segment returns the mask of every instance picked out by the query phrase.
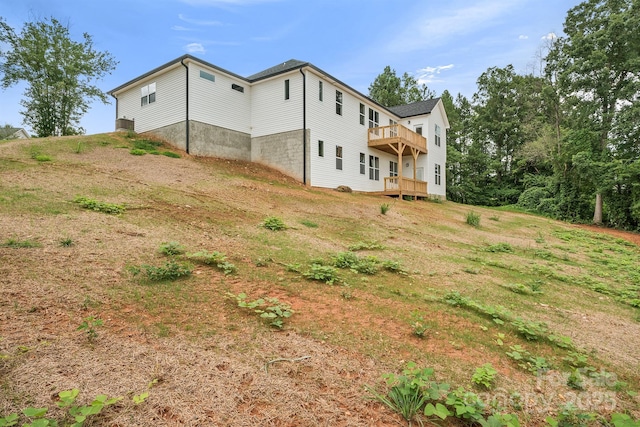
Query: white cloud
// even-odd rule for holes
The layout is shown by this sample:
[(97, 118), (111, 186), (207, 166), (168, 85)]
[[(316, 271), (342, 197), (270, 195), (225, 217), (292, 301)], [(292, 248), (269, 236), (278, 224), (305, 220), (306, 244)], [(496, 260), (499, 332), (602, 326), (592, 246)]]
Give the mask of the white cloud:
[(171, 27), (171, 30), (178, 31), (193, 31), (193, 29), (192, 29), (177, 25), (175, 25)]
[(202, 53), (202, 54), (206, 53), (206, 51), (203, 45), (199, 43), (190, 43), (185, 46), (185, 50), (190, 53)]
[(557, 35), (553, 32), (551, 32), (545, 35), (540, 39), (544, 40), (553, 40), (557, 39)]
[(188, 17), (182, 14), (179, 14), (178, 17), (180, 20), (190, 24), (201, 26), (219, 26), (224, 25), (219, 21), (214, 21), (200, 20), (188, 18)]
[(428, 84), (440, 80), (436, 77), (443, 71), (446, 71), (454, 68), (454, 64), (450, 64), (446, 65), (431, 67), (426, 67), (418, 70), (414, 75), (419, 84)]
[(485, 0), (474, 5), (448, 10), (441, 10), (436, 14), (431, 11), (427, 11), (422, 15), (417, 16), (415, 20), (404, 25), (404, 29), (388, 46), (390, 50), (409, 52), (441, 44), (452, 39), (457, 36), (469, 34), (491, 26), (494, 21), (518, 6), (519, 1)]
[(526, 35), (521, 35), (517, 38), (520, 40), (526, 40), (530, 37)]

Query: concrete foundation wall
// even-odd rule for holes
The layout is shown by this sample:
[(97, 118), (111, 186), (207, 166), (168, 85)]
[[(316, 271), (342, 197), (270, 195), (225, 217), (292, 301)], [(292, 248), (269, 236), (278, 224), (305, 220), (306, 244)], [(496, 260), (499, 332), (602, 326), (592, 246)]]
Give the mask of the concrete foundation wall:
[(143, 134), (148, 134), (155, 135), (169, 142), (177, 148), (182, 150), (186, 150), (186, 130), (185, 121), (166, 126), (143, 133)]
[[(252, 138), (251, 142), (252, 146), (251, 157), (251, 161), (266, 165), (290, 176), (302, 182), (304, 178), (303, 167), (304, 162), (303, 149), (303, 129)], [(309, 132), (307, 131), (305, 136), (307, 148), (307, 178), (309, 175), (309, 162), (308, 158), (309, 148)]]
[(190, 122), (189, 153), (193, 155), (204, 156), (218, 157), (237, 160), (251, 161), (251, 146), (252, 142), (249, 134), (211, 125), (192, 120)]

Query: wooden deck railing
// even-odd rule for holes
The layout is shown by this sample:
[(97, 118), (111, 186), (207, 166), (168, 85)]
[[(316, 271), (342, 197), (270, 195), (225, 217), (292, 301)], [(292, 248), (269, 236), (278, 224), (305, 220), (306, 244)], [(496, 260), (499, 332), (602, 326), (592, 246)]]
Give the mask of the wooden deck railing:
[(408, 146), (415, 148), (424, 153), (427, 152), (426, 138), (423, 136), (399, 124), (370, 128), (369, 127), (368, 136), (368, 145), (372, 147), (396, 143), (402, 141)]
[(402, 177), (394, 176), (396, 177), (384, 177), (384, 189), (385, 193), (392, 193), (400, 191), (400, 181), (401, 179), (402, 191), (403, 193), (410, 194), (414, 193), (427, 195), (427, 182), (424, 181), (414, 180), (410, 178)]

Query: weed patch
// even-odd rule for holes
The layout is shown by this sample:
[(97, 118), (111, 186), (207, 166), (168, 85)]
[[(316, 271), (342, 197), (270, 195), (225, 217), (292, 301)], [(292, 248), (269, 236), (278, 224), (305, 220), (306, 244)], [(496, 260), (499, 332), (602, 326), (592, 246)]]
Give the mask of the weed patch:
[(102, 202), (84, 197), (79, 197), (74, 198), (73, 202), (79, 204), (83, 208), (94, 211), (114, 215), (119, 215), (125, 212), (126, 209), (124, 205), (109, 203)]
[(247, 301), (247, 296), (244, 292), (237, 295), (231, 293), (227, 293), (228, 297), (236, 302), (239, 307), (248, 309), (259, 315), (263, 319), (271, 326), (282, 329), (284, 325), (284, 320), (289, 318), (294, 312), (289, 305), (278, 300), (278, 298), (270, 297), (261, 298), (251, 301)]

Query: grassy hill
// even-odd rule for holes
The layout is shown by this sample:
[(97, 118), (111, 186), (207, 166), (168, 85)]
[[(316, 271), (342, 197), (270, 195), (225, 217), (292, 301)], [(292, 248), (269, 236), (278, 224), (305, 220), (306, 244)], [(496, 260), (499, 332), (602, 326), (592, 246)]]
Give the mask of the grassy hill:
[[(592, 412), (608, 419), (608, 413), (628, 411), (637, 418), (640, 377), (640, 247), (627, 240), (532, 215), (432, 201), (405, 201), (305, 187), (272, 170), (250, 163), (190, 157), (151, 141), (120, 134), (0, 142), (0, 417), (27, 407), (48, 407), (50, 417), (62, 417), (65, 410), (57, 408), (58, 392), (77, 388), (83, 404), (102, 394), (124, 398), (107, 409), (90, 425), (377, 426), (402, 424), (402, 417), (372, 397), (367, 386), (385, 394), (384, 373), (400, 373), (411, 360), (420, 368), (434, 368), (434, 381), (477, 393), (490, 411), (517, 414), (522, 425), (541, 425), (545, 417)], [(489, 362), (497, 373), (489, 388), (472, 381), (476, 369)], [(478, 227), (467, 224), (471, 213), (480, 218)]]

